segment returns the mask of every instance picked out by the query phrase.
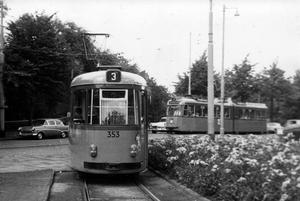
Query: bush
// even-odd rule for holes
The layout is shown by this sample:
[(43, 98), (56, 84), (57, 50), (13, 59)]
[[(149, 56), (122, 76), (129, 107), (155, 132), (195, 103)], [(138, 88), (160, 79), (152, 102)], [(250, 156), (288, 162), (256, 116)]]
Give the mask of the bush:
[(298, 141), (284, 139), (283, 141), (276, 137), (269, 136), (256, 136), (252, 135), (244, 136), (218, 136), (215, 142), (211, 141), (210, 136), (181, 136), (150, 140), (149, 143), (149, 165), (205, 197), (212, 200), (246, 200), (271, 201), (275, 200), (286, 201), (300, 200), (300, 145)]

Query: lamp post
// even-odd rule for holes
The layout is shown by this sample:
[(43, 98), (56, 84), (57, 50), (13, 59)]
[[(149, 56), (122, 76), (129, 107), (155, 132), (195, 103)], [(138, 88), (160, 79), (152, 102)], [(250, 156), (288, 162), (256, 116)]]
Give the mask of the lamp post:
[(239, 16), (238, 9), (234, 7), (231, 7), (229, 8), (224, 5), (223, 6), (223, 24), (222, 47), (222, 61), (221, 78), (221, 103), (220, 120), (220, 135), (224, 135), (224, 87), (224, 53), (225, 35), (225, 10), (228, 9), (236, 9), (236, 11), (235, 16)]

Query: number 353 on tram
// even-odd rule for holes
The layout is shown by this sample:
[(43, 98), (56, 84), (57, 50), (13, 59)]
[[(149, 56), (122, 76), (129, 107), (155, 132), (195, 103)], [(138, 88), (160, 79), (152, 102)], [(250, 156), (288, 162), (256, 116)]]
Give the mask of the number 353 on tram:
[(148, 152), (147, 113), (148, 95), (146, 81), (139, 75), (122, 71), (120, 66), (104, 66), (98, 71), (82, 74), (74, 78), (71, 84), (71, 101), (69, 145), (70, 155), (70, 166), (74, 169), (83, 172), (99, 174), (137, 174), (147, 169), (148, 160)]

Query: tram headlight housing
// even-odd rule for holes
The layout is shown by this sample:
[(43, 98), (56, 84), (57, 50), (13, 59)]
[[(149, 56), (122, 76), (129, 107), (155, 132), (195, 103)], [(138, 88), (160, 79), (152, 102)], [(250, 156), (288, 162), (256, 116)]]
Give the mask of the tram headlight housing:
[(130, 156), (132, 157), (136, 157), (137, 155), (137, 153), (138, 149), (136, 144), (132, 144), (131, 147)]
[(97, 146), (95, 144), (91, 144), (90, 147), (90, 156), (92, 157), (96, 157), (97, 155)]

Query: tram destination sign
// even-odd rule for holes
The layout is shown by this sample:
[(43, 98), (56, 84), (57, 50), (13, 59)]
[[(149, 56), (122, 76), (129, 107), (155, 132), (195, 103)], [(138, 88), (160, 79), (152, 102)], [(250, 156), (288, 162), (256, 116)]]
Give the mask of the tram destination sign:
[(108, 70), (106, 73), (106, 78), (107, 82), (120, 82), (121, 80), (121, 72), (118, 70)]

